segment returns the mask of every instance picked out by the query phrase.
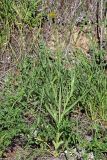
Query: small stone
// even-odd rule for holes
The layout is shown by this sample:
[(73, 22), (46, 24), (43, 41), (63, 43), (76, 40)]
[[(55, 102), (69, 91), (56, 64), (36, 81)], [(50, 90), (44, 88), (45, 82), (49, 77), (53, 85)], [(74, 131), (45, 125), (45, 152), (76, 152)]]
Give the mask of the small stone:
[(94, 156), (93, 152), (90, 152), (88, 155), (88, 160), (94, 160)]
[(86, 140), (90, 142), (91, 140), (92, 142), (93, 137), (91, 136), (85, 135)]

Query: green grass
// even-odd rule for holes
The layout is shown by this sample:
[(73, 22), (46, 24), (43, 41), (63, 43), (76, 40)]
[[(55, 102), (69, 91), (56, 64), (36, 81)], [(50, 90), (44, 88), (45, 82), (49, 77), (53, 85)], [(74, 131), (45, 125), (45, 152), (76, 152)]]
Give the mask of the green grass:
[[(84, 106), (86, 107), (86, 111), (91, 113), (90, 114), (90, 115), (93, 120), (96, 120), (96, 118), (106, 119), (106, 115), (107, 111), (106, 109), (107, 103), (106, 99), (107, 95), (107, 76), (103, 67), (103, 61), (101, 64), (97, 64), (93, 57), (92, 56), (93, 62), (89, 62), (85, 57), (80, 57), (81, 60), (77, 68), (77, 72), (78, 78), (82, 76), (81, 75), (82, 73), (83, 77), (82, 75), (83, 80), (80, 78), (80, 82), (78, 82), (81, 88), (80, 87), (80, 92), (83, 92), (85, 87), (87, 88), (91, 88), (91, 90), (85, 98), (83, 103), (85, 102)], [(100, 54), (102, 54), (101, 51), (100, 52), (99, 50)], [(95, 52), (94, 54), (96, 54)]]
[[(79, 49), (75, 49), (75, 63), (72, 62), (72, 57), (67, 58), (63, 56), (63, 51), (56, 48), (55, 58), (52, 58), (53, 53), (47, 48), (44, 41), (39, 41), (42, 36), (40, 34), (40, 30), (42, 30), (42, 24), (46, 15), (45, 10), (41, 0), (30, 0), (32, 1), (26, 0), (17, 1), (9, 0), (4, 0), (0, 2), (0, 9), (1, 27), (2, 31), (0, 34), (0, 45), (6, 49), (10, 43), (10, 39), (12, 32), (16, 27), (19, 32), (19, 37), (25, 36), (24, 27), (28, 27), (29, 30), (35, 28), (37, 29), (37, 36), (39, 43), (36, 53), (36, 57), (31, 57), (28, 53), (24, 54), (23, 50), (21, 50), (21, 55), (19, 55), (15, 66), (4, 78), (3, 87), (0, 93), (0, 155), (1, 157), (7, 148), (12, 145), (13, 140), (17, 137), (23, 136), (24, 138), (22, 147), (31, 150), (31, 154), (35, 154), (35, 150), (31, 149), (34, 146), (39, 155), (46, 152), (57, 157), (63, 151), (67, 150), (72, 152), (72, 148), (79, 147), (86, 150), (84, 155), (84, 160), (88, 158), (88, 153), (93, 152), (96, 160), (100, 157), (102, 158), (107, 151), (107, 135), (106, 137), (107, 129), (107, 75), (106, 70), (104, 67), (103, 57), (106, 55), (106, 51), (99, 49), (97, 44), (96, 47), (90, 37), (91, 58), (89, 59)], [(86, 127), (91, 133), (92, 139), (90, 142), (80, 132), (80, 120), (78, 120), (78, 115), (83, 111), (86, 118), (84, 121), (90, 121), (89, 129), (87, 125), (82, 128), (82, 132), (85, 132)], [(14, 51), (13, 60), (17, 57), (17, 53)], [(97, 63), (100, 57), (102, 60), (100, 64)], [(31, 48), (36, 41), (33, 40)], [(42, 10), (38, 10), (41, 5)], [(22, 43), (21, 39), (20, 38), (20, 43)], [(77, 114), (75, 118), (75, 113)]]
[[(88, 116), (93, 122), (93, 126), (100, 126), (99, 122), (102, 120), (106, 120), (107, 104), (106, 96), (107, 94), (107, 78), (102, 67), (98, 66), (95, 62), (91, 62), (79, 52), (79, 61), (80, 62), (68, 69), (65, 67), (65, 63), (73, 64), (67, 60), (68, 61), (63, 61), (62, 52), (55, 53), (57, 57), (55, 61), (50, 60), (51, 52), (45, 47), (44, 43), (40, 43), (40, 47), (38, 55), (38, 60), (27, 57), (26, 56), (22, 58), (21, 62), (17, 65), (17, 69), (6, 77), (6, 82), (5, 82), (3, 91), (1, 93), (1, 105), (0, 103), (1, 111), (0, 121), (1, 123), (0, 144), (2, 152), (11, 142), (12, 138), (18, 135), (22, 134), (26, 137), (28, 137), (28, 145), (39, 144), (39, 147), (46, 148), (50, 153), (53, 145), (55, 151), (51, 153), (56, 157), (60, 151), (77, 144), (78, 143), (82, 144), (81, 136), (80, 139), (77, 134), (73, 132), (72, 127), (73, 123), (72, 118), (70, 115), (71, 112), (75, 111), (78, 105), (85, 110)], [(96, 129), (94, 128), (95, 132), (94, 138), (91, 144), (87, 143), (84, 147), (89, 148), (86, 150), (92, 150), (95, 152), (106, 152), (106, 136), (98, 140), (100, 129)], [(31, 121), (29, 120), (29, 116), (34, 120)], [(93, 128), (90, 129), (93, 130)]]
[(23, 29), (25, 26), (30, 28), (39, 27), (41, 26), (45, 12), (43, 12), (43, 8), (40, 12), (38, 7), (42, 6), (41, 7), (41, 8), (43, 7), (41, 2), (43, 1), (39, 0), (37, 0), (35, 3), (35, 0), (30, 0), (32, 1), (26, 0), (17, 1), (9, 0), (4, 0), (0, 2), (0, 10), (1, 28), (0, 39), (0, 43), (2, 47), (9, 43), (10, 38), (12, 30), (14, 30), (14, 28), (18, 28), (19, 31), (23, 30)]

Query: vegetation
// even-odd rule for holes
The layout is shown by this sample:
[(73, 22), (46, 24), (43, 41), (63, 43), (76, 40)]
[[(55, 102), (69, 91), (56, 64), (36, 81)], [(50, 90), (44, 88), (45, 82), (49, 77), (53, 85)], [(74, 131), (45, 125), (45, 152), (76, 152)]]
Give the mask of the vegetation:
[[(47, 45), (42, 35), (43, 24), (50, 22), (50, 24), (56, 28), (57, 24), (55, 24), (54, 19), (56, 16), (55, 12), (48, 13), (46, 9), (46, 4), (42, 4), (41, 0), (35, 1), (24, 0), (18, 1), (8, 0), (3, 0), (0, 5), (1, 15), (1, 30), (2, 28), (0, 44), (1, 42), (1, 55), (5, 55), (10, 56), (11, 54), (12, 62), (8, 62), (14, 65), (7, 66), (8, 69), (3, 71), (5, 75), (1, 80), (2, 85), (0, 95), (0, 125), (1, 129), (0, 136), (0, 154), (3, 158), (6, 152), (6, 149), (13, 144), (20, 145), (13, 141), (17, 138), (19, 140), (23, 149), (28, 150), (28, 155), (25, 156), (25, 159), (32, 159), (36, 156), (44, 154), (50, 154), (57, 158), (63, 151), (65, 153), (68, 160), (71, 155), (74, 148), (78, 150), (86, 150), (82, 154), (82, 159), (89, 159), (89, 153), (93, 153), (94, 159), (106, 159), (107, 151), (107, 82), (106, 63), (104, 59), (106, 55), (106, 49), (99, 46), (98, 41), (95, 42), (92, 33), (90, 33), (92, 28), (88, 34), (88, 39), (90, 43), (89, 48), (90, 54), (88, 58), (86, 51), (83, 50), (75, 46), (72, 54), (66, 56), (63, 50), (57, 44), (54, 53)], [(24, 43), (23, 38), (28, 26), (29, 31), (35, 28), (37, 31), (31, 43), (33, 49), (29, 51), (25, 50), (26, 46), (18, 50), (16, 54), (16, 49), (12, 48), (10, 40), (14, 29), (18, 29), (20, 44)], [(84, 30), (86, 19), (85, 19), (80, 27), (81, 32)], [(7, 55), (7, 47), (13, 53)], [(36, 149), (36, 153), (34, 156), (33, 153)], [(36, 50), (35, 54), (31, 53)], [(37, 39), (36, 43), (34, 39)], [(1, 66), (3, 65), (1, 60)], [(74, 23), (71, 27), (73, 27)]]

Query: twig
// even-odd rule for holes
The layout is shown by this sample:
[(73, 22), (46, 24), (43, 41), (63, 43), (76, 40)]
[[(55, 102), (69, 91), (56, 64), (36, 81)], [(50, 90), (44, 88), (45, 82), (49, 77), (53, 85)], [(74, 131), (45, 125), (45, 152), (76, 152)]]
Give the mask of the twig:
[(100, 6), (99, 8), (99, 2), (97, 0), (97, 4), (96, 17), (96, 30), (97, 38), (99, 46), (100, 46), (100, 40), (99, 27), (99, 10)]
[(103, 11), (104, 7), (103, 9), (104, 0), (101, 0), (100, 9), (100, 19), (101, 23), (100, 32), (100, 48), (102, 51), (103, 41), (103, 37), (104, 25), (102, 24), (103, 22)]

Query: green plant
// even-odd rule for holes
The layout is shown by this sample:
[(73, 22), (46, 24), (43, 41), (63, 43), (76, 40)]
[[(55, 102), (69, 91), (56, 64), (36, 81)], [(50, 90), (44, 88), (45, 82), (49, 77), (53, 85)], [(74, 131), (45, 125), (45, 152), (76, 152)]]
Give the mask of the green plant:
[(27, 133), (28, 131), (27, 126), (24, 121), (21, 114), (22, 114), (22, 111), (19, 105), (16, 104), (16, 101), (18, 100), (14, 99), (16, 98), (12, 99), (13, 97), (8, 95), (4, 95), (5, 99), (6, 100), (2, 100), (2, 104), (0, 106), (0, 112), (1, 110), (0, 118), (0, 124), (1, 128), (0, 135), (0, 155), (2, 154), (2, 150), (3, 152), (7, 146), (11, 144), (12, 138), (13, 138), (18, 135), (22, 133)]
[(41, 46), (40, 51), (39, 60), (40, 58), (40, 64), (42, 68), (42, 72), (41, 74), (43, 78), (42, 82), (42, 86), (40, 94), (40, 98), (43, 97), (41, 102), (44, 107), (49, 114), (55, 124), (54, 123), (56, 130), (56, 138), (54, 138), (53, 142), (56, 152), (57, 152), (61, 145), (64, 143), (62, 138), (61, 138), (63, 134), (63, 128), (61, 132), (61, 127), (66, 117), (80, 100), (87, 94), (87, 89), (77, 98), (75, 97), (74, 92), (76, 90), (75, 81), (76, 78), (75, 73), (75, 68), (70, 69), (72, 70), (67, 70), (64, 68), (64, 64), (63, 64), (61, 52), (59, 52), (58, 51), (56, 60), (53, 62), (50, 60), (49, 59), (49, 51), (48, 51), (43, 47), (45, 46)]
[[(89, 119), (91, 119), (93, 124), (91, 129), (94, 134), (92, 134), (93, 138), (91, 142), (86, 141), (88, 140), (83, 139), (77, 140), (80, 141), (80, 147), (82, 144), (82, 148), (86, 148), (87, 151), (93, 151), (93, 153), (94, 153), (96, 160), (100, 152), (103, 158), (105, 151), (106, 153), (106, 147), (107, 145), (105, 132), (106, 132), (107, 121), (106, 117), (107, 113), (107, 76), (105, 71), (103, 59), (99, 65), (97, 60), (95, 54), (98, 55), (97, 50), (99, 53), (99, 55), (102, 56), (104, 51), (98, 50), (94, 48), (94, 55), (89, 59), (83, 54), (79, 52), (79, 57), (77, 56), (79, 60), (79, 61), (77, 64), (76, 72), (77, 74), (78, 79), (76, 82), (77, 89), (78, 89), (76, 95), (81, 94), (81, 92), (83, 92), (85, 88), (91, 88), (91, 89), (80, 103), (80, 107), (84, 108), (87, 115)], [(101, 121), (102, 123), (102, 128), (101, 125)], [(104, 120), (104, 124), (103, 122)]]
[[(36, 0), (30, 0), (32, 1), (26, 0), (17, 1), (9, 0), (4, 0), (0, 2), (0, 14), (1, 24), (0, 43), (2, 46), (2, 47), (7, 45), (10, 41), (10, 38), (12, 34), (12, 31), (14, 31), (14, 29), (19, 29), (19, 31), (23, 29), (26, 25), (30, 27), (30, 28), (35, 27), (41, 26), (42, 20), (43, 22), (43, 17), (45, 13), (43, 13), (43, 9), (42, 1), (40, 0), (34, 1)], [(42, 9), (40, 10), (39, 11), (40, 6)]]
[[(26, 55), (22, 55), (20, 63), (19, 60), (15, 67), (4, 79), (4, 87), (0, 94), (0, 125), (1, 129), (0, 136), (0, 156), (8, 146), (11, 145), (13, 139), (22, 133), (27, 139), (26, 146), (34, 147), (39, 150), (47, 151), (57, 157), (60, 151), (79, 145), (88, 152), (92, 151), (94, 154), (96, 159), (105, 154), (107, 146), (107, 139), (106, 135), (107, 125), (107, 77), (104, 60), (103, 59), (107, 51), (103, 48), (103, 40), (104, 36), (102, 31), (106, 25), (106, 16), (103, 24), (103, 8), (101, 8), (101, 20), (97, 17), (91, 18), (90, 11), (85, 11), (88, 5), (83, 1), (80, 3), (76, 2), (72, 8), (73, 14), (69, 14), (69, 2), (65, 3), (65, 4), (55, 1), (55, 3), (49, 4), (40, 0), (22, 0), (18, 1), (8, 0), (2, 0), (0, 3), (0, 16), (1, 22), (0, 27), (1, 31), (0, 36), (0, 45), (5, 47), (1, 49), (11, 49), (15, 57), (18, 57), (14, 49), (16, 46), (12, 48), (12, 42), (18, 43), (20, 55), (26, 50), (26, 35), (30, 32), (33, 38), (31, 41), (30, 52), (34, 45), (36, 45), (35, 40), (38, 36), (40, 32), (48, 29), (51, 30), (51, 27), (57, 28), (59, 40), (54, 45), (59, 46), (58, 42), (63, 43), (60, 39), (60, 34), (63, 40), (63, 36), (59, 32), (64, 29), (65, 34), (70, 31), (70, 35), (68, 37), (64, 36), (65, 41), (69, 44), (65, 49), (68, 54), (68, 49), (71, 44), (71, 39), (73, 32), (73, 27), (77, 29), (81, 33), (86, 34), (86, 37), (89, 37), (90, 48), (90, 59), (88, 59), (86, 55), (72, 45), (72, 52), (75, 52), (73, 56), (75, 64), (71, 62), (72, 57), (66, 58), (66, 56), (63, 57), (63, 51), (56, 48), (56, 53), (52, 54), (46, 47), (44, 43), (40, 43), (36, 54), (37, 59)], [(82, 119), (82, 115), (87, 115), (87, 121), (91, 119), (92, 124), (91, 128), (93, 138), (90, 142), (79, 135), (78, 118)], [(94, 26), (101, 31), (101, 35), (97, 35), (100, 42), (99, 45), (93, 37)], [(95, 23), (94, 19), (98, 18), (98, 24), (91, 24), (91, 21)], [(76, 40), (81, 39), (79, 33)], [(2, 67), (2, 61), (0, 61), (0, 71)], [(76, 12), (76, 4), (78, 9), (77, 14)], [(45, 21), (46, 26), (42, 28)], [(57, 36), (52, 35), (53, 39)], [(95, 7), (92, 2), (91, 6)], [(86, 14), (84, 20), (84, 13)], [(72, 18), (72, 24), (70, 23)], [(85, 46), (83, 46), (84, 50)]]
[[(14, 129), (15, 133), (17, 131), (16, 124), (20, 126), (22, 123), (26, 125), (24, 115), (28, 114), (29, 116), (32, 106), (32, 110), (36, 118), (37, 123), (35, 128), (39, 128), (40, 132), (38, 132), (37, 137), (39, 136), (45, 142), (51, 141), (55, 148), (55, 154), (58, 155), (58, 150), (66, 140), (66, 136), (64, 136), (69, 131), (64, 131), (64, 129), (67, 125), (67, 123), (63, 123), (69, 115), (71, 111), (82, 98), (87, 94), (87, 90), (84, 92), (77, 98), (74, 93), (76, 89), (75, 82), (76, 77), (75, 74), (75, 69), (67, 70), (64, 66), (62, 59), (62, 56), (60, 52), (57, 53), (57, 59), (53, 62), (50, 58), (51, 54), (46, 48), (44, 44), (41, 44), (40, 46), (38, 62), (29, 58), (25, 57), (22, 61), (18, 66), (16, 74), (14, 73), (7, 78), (5, 88), (3, 93), (5, 98), (2, 99), (2, 106), (0, 106), (5, 108), (2, 112), (1, 121), (3, 126), (3, 121), (2, 118), (5, 117), (5, 111), (7, 105), (7, 113), (8, 117), (4, 123), (7, 127), (7, 123), (8, 119), (11, 119), (12, 123), (15, 128)], [(46, 122), (50, 123), (49, 129), (44, 126), (48, 123)], [(54, 134), (53, 138), (50, 136), (54, 129)], [(44, 135), (50, 131), (50, 135), (46, 136)], [(6, 130), (7, 134), (9, 131), (8, 126)], [(38, 111), (38, 116), (35, 115)], [(41, 123), (43, 126), (40, 127)], [(21, 127), (18, 128), (21, 130)], [(30, 135), (29, 129), (28, 132)], [(9, 137), (12, 138), (12, 135)], [(43, 134), (42, 132), (43, 127)], [(11, 116), (12, 113), (12, 118)], [(25, 129), (26, 131), (26, 126)], [(10, 133), (11, 134), (11, 130)]]
[[(93, 55), (92, 59), (90, 60), (82, 54), (80, 52), (79, 57), (79, 61), (80, 61), (77, 65), (77, 76), (79, 81), (77, 82), (80, 87), (76, 87), (79, 89), (78, 92), (79, 93), (83, 92), (86, 87), (89, 89), (90, 87), (91, 89), (81, 102), (84, 107), (85, 105), (86, 112), (87, 112), (90, 117), (91, 115), (92, 120), (103, 119), (103, 120), (105, 119), (106, 120), (107, 109), (106, 105), (107, 107), (107, 76), (105, 72), (103, 61), (102, 60), (100, 64), (97, 64), (96, 60), (95, 55)], [(101, 56), (102, 54), (103, 56), (103, 52), (99, 51)], [(97, 54), (96, 51), (94, 54)]]

